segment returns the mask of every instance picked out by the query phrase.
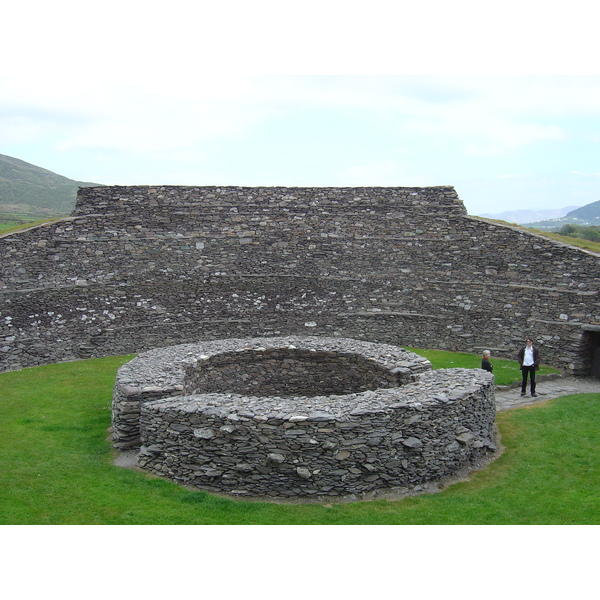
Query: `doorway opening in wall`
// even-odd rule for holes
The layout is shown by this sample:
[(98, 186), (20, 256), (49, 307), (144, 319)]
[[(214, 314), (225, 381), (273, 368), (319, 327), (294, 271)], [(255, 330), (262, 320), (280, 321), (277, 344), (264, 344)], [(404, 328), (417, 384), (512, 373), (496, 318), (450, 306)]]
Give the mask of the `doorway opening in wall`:
[(585, 326), (582, 338), (583, 363), (586, 374), (592, 377), (600, 378), (600, 326), (591, 326)]

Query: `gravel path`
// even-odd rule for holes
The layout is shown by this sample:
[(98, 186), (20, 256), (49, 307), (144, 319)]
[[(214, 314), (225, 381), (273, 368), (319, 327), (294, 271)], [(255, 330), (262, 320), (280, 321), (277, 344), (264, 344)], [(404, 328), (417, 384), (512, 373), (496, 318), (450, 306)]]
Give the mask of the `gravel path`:
[(532, 398), (527, 390), (527, 396), (521, 397), (520, 393), (520, 384), (509, 386), (498, 386), (496, 389), (496, 405), (498, 411), (529, 405), (566, 395), (582, 393), (595, 393), (600, 394), (600, 379), (596, 378), (560, 377), (555, 379), (543, 379), (537, 382), (536, 389), (537, 397)]

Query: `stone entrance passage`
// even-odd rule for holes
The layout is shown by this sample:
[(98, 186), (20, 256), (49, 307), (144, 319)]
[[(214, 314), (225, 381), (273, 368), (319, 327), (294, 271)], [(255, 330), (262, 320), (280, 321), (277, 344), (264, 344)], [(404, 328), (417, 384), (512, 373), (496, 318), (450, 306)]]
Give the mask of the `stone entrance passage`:
[(583, 361), (582, 361), (585, 367), (584, 373), (592, 377), (600, 378), (600, 326), (588, 325), (583, 327), (583, 333), (581, 345), (582, 349)]
[(139, 449), (138, 465), (154, 473), (204, 490), (256, 497), (291, 498), (362, 496), (386, 490), (402, 489), (451, 475), (494, 451), (493, 427), (495, 412), (493, 377), (485, 371), (465, 369), (432, 370), (428, 360), (398, 347), (341, 338), (287, 337), (225, 340), (176, 346), (143, 353), (118, 371), (113, 400), (113, 442), (118, 449)]

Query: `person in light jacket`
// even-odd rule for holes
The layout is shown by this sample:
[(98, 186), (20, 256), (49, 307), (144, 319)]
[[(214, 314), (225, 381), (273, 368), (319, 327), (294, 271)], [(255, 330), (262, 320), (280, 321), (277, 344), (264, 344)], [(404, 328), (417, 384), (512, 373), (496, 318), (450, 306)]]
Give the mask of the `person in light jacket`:
[(540, 357), (538, 349), (533, 343), (532, 338), (527, 338), (526, 341), (525, 346), (519, 350), (517, 357), (522, 374), (521, 396), (525, 396), (526, 394), (527, 379), (530, 378), (530, 391), (532, 398), (537, 396), (536, 392), (535, 371), (539, 370)]

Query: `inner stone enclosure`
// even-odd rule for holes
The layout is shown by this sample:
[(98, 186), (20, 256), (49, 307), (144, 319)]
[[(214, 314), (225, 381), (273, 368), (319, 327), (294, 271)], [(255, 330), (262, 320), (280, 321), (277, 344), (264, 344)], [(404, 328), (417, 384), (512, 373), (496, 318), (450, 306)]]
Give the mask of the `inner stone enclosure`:
[(432, 370), (428, 360), (398, 347), (343, 338), (289, 337), (232, 339), (176, 346), (145, 352), (119, 369), (113, 397), (113, 442), (119, 450), (139, 450), (137, 465), (154, 473), (205, 490), (258, 497), (289, 498), (367, 496), (390, 490), (406, 491), (422, 483), (450, 476), (495, 450), (493, 431), (495, 408), (493, 377), (486, 371), (465, 369)]
[(340, 395), (398, 386), (401, 370), (388, 370), (376, 362), (350, 352), (330, 352), (283, 347), (279, 348), (267, 348), (229, 352), (198, 361), (197, 366), (187, 371), (183, 394), (222, 393), (267, 396), (307, 396)]

